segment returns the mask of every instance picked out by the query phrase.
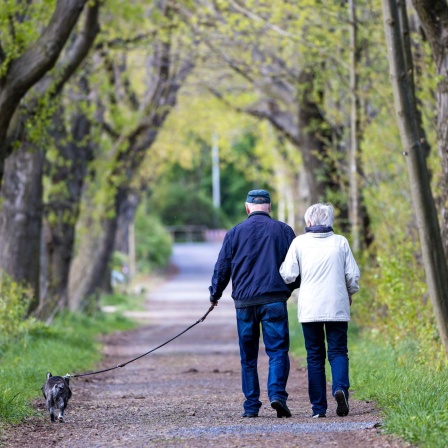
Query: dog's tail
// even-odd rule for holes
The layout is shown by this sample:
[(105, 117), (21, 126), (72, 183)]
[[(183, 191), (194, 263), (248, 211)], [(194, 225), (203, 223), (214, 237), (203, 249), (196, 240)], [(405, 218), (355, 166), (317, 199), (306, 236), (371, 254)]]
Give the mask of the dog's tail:
[(49, 394), (52, 400), (56, 401), (61, 394), (62, 390), (63, 392), (64, 387), (62, 384), (58, 383), (55, 383), (51, 389), (50, 388)]

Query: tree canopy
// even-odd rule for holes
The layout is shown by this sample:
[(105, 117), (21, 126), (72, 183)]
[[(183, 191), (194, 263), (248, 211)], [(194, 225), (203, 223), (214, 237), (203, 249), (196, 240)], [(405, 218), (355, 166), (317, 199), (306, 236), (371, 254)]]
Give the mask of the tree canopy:
[[(432, 281), (429, 259), (437, 247), (439, 258), (435, 265), (447, 267), (447, 135), (445, 26), (448, 9), (444, 2), (413, 1), (408, 10), (397, 0), (383, 0), (383, 5), (367, 0), (334, 1), (306, 0), (186, 0), (85, 2), (52, 0), (21, 2), (6, 0), (0, 12), (0, 270), (18, 282), (23, 282), (34, 290), (28, 313), (46, 320), (63, 308), (79, 309), (109, 278), (110, 261), (115, 250), (129, 250), (127, 240), (137, 215), (137, 229), (145, 229), (144, 219), (166, 225), (199, 225), (228, 228), (245, 218), (244, 195), (251, 188), (268, 188), (272, 193), (275, 217), (289, 223), (298, 233), (303, 231), (303, 215), (307, 207), (318, 200), (336, 205), (336, 229), (347, 235), (363, 267), (363, 289), (355, 312), (358, 322), (397, 343), (397, 337), (418, 338), (417, 358), (430, 351), (435, 359), (445, 359), (444, 316), (436, 318), (433, 309), (446, 309), (445, 299), (434, 291), (448, 290), (445, 279)], [(221, 206), (213, 203), (212, 146), (219, 151)], [(167, 259), (166, 234), (159, 230), (161, 245), (145, 240), (141, 254), (147, 260), (158, 260), (146, 248), (153, 243)], [(401, 53), (388, 54), (392, 26), (401, 28)], [(397, 83), (406, 83), (408, 106), (396, 113)], [(412, 111), (412, 134), (405, 134), (399, 123), (404, 111)], [(435, 246), (427, 246), (428, 234), (441, 236)], [(419, 171), (409, 162), (418, 148)], [(389, 19), (386, 6), (397, 12), (399, 20)], [(397, 72), (391, 71), (400, 56), (404, 62)], [(415, 202), (417, 189), (425, 199)]]

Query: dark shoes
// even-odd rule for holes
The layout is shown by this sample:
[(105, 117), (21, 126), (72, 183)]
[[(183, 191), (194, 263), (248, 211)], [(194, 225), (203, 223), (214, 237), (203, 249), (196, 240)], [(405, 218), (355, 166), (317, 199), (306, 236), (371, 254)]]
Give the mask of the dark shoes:
[(286, 404), (278, 400), (273, 400), (271, 403), (271, 407), (275, 409), (277, 412), (277, 417), (280, 418), (284, 417), (288, 418), (291, 417), (291, 413), (289, 409)]
[(347, 416), (349, 413), (349, 407), (347, 398), (345, 394), (342, 390), (337, 390), (334, 395), (334, 397), (337, 403), (337, 407), (336, 412), (338, 416)]
[(326, 418), (326, 415), (324, 414), (314, 414), (310, 417), (315, 418)]
[(241, 415), (242, 417), (247, 418), (254, 418), (258, 417), (258, 414), (253, 414), (245, 412), (244, 411)]

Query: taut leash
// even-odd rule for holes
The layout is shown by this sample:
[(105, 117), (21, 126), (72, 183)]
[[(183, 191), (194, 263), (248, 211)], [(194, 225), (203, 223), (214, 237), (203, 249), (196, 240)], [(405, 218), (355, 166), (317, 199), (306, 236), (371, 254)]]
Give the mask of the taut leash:
[(113, 367), (97, 371), (89, 372), (78, 374), (72, 375), (68, 374), (64, 376), (68, 378), (73, 378), (80, 377), (102, 373), (116, 369), (125, 367), (127, 365), (153, 352), (166, 345), (172, 341), (179, 337), (191, 329), (195, 326), (204, 321), (210, 312), (214, 309), (215, 305), (213, 303), (206, 313), (200, 319), (180, 333), (162, 344), (139, 356), (126, 362)]

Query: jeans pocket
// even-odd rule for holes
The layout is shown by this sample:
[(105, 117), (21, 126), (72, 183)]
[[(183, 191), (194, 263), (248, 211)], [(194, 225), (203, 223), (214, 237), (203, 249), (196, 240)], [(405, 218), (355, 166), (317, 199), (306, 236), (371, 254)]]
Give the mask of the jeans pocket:
[(246, 307), (244, 308), (238, 308), (236, 309), (236, 313), (237, 319), (242, 321), (245, 322), (251, 322), (253, 319), (253, 311), (251, 307)]
[(286, 303), (284, 302), (275, 302), (277, 303), (273, 303), (265, 305), (266, 315), (265, 313), (266, 319), (267, 321), (271, 321), (271, 322), (284, 320), (287, 316), (287, 310)]

